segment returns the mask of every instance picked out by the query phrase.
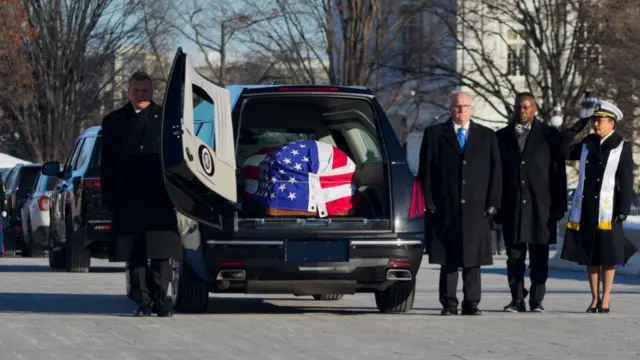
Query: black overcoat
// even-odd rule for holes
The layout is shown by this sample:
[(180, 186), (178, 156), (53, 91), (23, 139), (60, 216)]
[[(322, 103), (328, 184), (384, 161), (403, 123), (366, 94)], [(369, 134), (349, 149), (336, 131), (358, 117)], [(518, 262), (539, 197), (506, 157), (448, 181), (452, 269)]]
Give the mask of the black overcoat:
[(502, 225), (504, 239), (506, 245), (523, 243), (536, 244), (556, 244), (557, 221), (562, 219), (567, 209), (567, 187), (566, 170), (560, 132), (534, 118), (522, 152), (517, 142), (515, 122), (500, 130), (496, 134), (500, 151), (503, 177), (502, 204), (496, 221)]
[(465, 152), (461, 150), (454, 129), (453, 122), (450, 120), (442, 124), (433, 125), (425, 129), (420, 153), (419, 178), (422, 184), (426, 208), (436, 209), (433, 214), (426, 212), (425, 240), (430, 263), (461, 267), (474, 267), (492, 264), (492, 251), (490, 237), (490, 220), (485, 214), (485, 210), (491, 207), (499, 208), (501, 201), (501, 168), (499, 151), (494, 131), (475, 122), (470, 122)]
[(110, 247), (110, 260), (117, 262), (129, 260), (132, 250), (137, 241), (144, 241), (148, 259), (165, 259), (179, 255), (181, 243), (178, 234), (176, 212), (165, 190), (160, 155), (161, 107), (153, 103), (137, 115), (131, 103), (107, 115), (102, 122), (101, 184), (103, 201), (112, 213), (112, 237)]
[(619, 214), (630, 214), (633, 194), (633, 165), (631, 145), (615, 132), (600, 145), (600, 136), (594, 134), (588, 135), (579, 143), (567, 146), (575, 135), (571, 128), (564, 133), (565, 154), (568, 160), (580, 160), (582, 147), (585, 143), (589, 151), (586, 164), (583, 195), (579, 231), (566, 229), (561, 258), (583, 265), (615, 265), (624, 264), (630, 256), (628, 242), (625, 238), (622, 222), (613, 222), (611, 231), (597, 229), (599, 205), (598, 198), (600, 191), (606, 164), (611, 150), (617, 147), (620, 143), (624, 142), (618, 167), (615, 176), (615, 184), (613, 208), (613, 220)]

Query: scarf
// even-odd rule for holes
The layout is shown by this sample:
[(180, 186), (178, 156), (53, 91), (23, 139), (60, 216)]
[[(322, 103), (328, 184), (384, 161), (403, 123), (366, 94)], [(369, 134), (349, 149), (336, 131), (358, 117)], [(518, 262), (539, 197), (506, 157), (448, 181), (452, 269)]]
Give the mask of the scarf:
[[(611, 150), (606, 165), (602, 180), (602, 184), (599, 196), (598, 223), (597, 229), (608, 231), (612, 231), (613, 203), (615, 184), (615, 177), (624, 144), (624, 140), (615, 148)], [(572, 207), (567, 228), (572, 230), (579, 231), (581, 218), (582, 204), (587, 157), (589, 152), (585, 143), (583, 144), (580, 161), (579, 176), (578, 185), (573, 195), (572, 203)]]

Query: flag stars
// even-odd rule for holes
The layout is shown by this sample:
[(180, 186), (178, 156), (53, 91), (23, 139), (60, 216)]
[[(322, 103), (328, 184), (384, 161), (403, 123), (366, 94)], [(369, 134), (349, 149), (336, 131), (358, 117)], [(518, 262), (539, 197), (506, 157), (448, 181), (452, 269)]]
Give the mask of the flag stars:
[(288, 165), (289, 164), (291, 163), (291, 159), (285, 157), (285, 160), (284, 158), (283, 162)]
[(291, 154), (294, 155), (294, 156), (299, 154), (299, 151), (296, 149), (295, 149), (291, 151)]
[(294, 167), (296, 170), (302, 170), (302, 167), (300, 163), (296, 163)]
[(276, 183), (277, 180), (276, 177), (272, 177), (271, 180), (272, 183)]
[(309, 157), (305, 156), (304, 155), (302, 161), (304, 162), (308, 162), (310, 161)]
[(289, 182), (292, 184), (296, 183), (296, 181), (295, 177), (290, 177), (288, 181)]
[(279, 172), (281, 174), (285, 174), (285, 171), (282, 169), (280, 169)]
[(296, 197), (295, 193), (289, 193), (288, 197), (291, 201), (292, 200), (296, 199)]
[(281, 191), (285, 191), (286, 190), (286, 186), (285, 184), (281, 184), (279, 187), (280, 192)]
[(302, 144), (300, 144), (299, 147), (302, 148), (306, 148), (306, 145)]

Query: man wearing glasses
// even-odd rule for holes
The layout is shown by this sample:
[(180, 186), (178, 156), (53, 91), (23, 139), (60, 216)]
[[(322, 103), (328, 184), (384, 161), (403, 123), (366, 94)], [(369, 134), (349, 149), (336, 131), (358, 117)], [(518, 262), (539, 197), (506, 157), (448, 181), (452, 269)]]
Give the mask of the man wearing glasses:
[(458, 315), (458, 300), (456, 294), (460, 267), (462, 270), (464, 299), (461, 307), (462, 315), (482, 315), (478, 307), (481, 299), (481, 278), (480, 267), (493, 264), (490, 234), (491, 217), (496, 214), (501, 202), (501, 167), (499, 151), (494, 131), (471, 121), (472, 107), (471, 96), (465, 92), (458, 92), (452, 97), (450, 107), (450, 119), (444, 123), (431, 126), (425, 129), (421, 149), (418, 175), (423, 189), (426, 211), (425, 241), (430, 263), (441, 265), (439, 285), (439, 299), (442, 306), (442, 315)]

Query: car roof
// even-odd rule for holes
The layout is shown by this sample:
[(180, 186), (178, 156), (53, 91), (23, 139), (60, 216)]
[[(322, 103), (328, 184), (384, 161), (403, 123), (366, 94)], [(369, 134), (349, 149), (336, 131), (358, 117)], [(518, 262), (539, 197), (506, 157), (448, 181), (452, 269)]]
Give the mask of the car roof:
[(264, 84), (250, 85), (233, 84), (225, 86), (229, 91), (246, 90), (263, 90), (267, 91), (272, 90), (276, 90), (279, 88), (316, 88), (320, 89), (329, 87), (336, 88), (339, 93), (363, 93), (373, 94), (370, 88), (359, 86), (345, 86), (323, 85), (295, 84), (270, 84), (268, 85)]
[(81, 138), (91, 136), (95, 136), (100, 135), (101, 128), (102, 127), (98, 125), (96, 126), (92, 126), (83, 131), (78, 138)]

